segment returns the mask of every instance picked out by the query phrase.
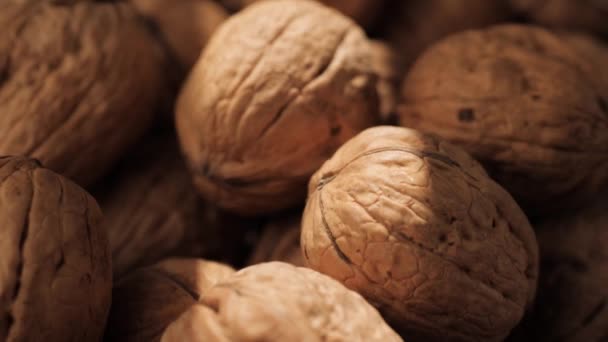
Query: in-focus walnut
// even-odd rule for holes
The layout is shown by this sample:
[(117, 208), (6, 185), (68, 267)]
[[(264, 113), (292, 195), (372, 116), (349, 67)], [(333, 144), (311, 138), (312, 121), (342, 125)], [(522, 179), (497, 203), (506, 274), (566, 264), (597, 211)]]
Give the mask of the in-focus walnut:
[(104, 213), (104, 227), (108, 233), (112, 254), (114, 276), (119, 277), (136, 268), (149, 265), (168, 257), (201, 257), (218, 259), (225, 256), (232, 262), (235, 255), (231, 247), (239, 248), (235, 236), (235, 230), (239, 228), (238, 236), (242, 236), (246, 226), (254, 224), (220, 211), (202, 201), (193, 185), (189, 174), (180, 155), (175, 136), (162, 134), (147, 136), (126, 159), (113, 175), (112, 183), (104, 184), (97, 197)]
[(123, 151), (142, 134), (154, 117), (155, 106), (164, 87), (162, 73), (164, 58), (163, 51), (130, 5), (123, 3), (80, 2), (72, 5), (58, 5), (40, 1), (21, 1), (8, 0), (0, 2), (0, 100), (0, 154), (31, 156), (42, 161), (45, 166), (86, 186), (98, 179), (120, 156)]
[(119, 281), (114, 288), (112, 305), (105, 336), (106, 341), (144, 342), (159, 341), (166, 327), (192, 306), (196, 304), (200, 296), (209, 288), (218, 282), (232, 275), (235, 271), (228, 266), (213, 262), (196, 259), (169, 259), (154, 265), (139, 269)]
[(535, 331), (534, 341), (570, 342), (585, 341), (605, 341), (608, 335), (608, 196), (598, 199), (596, 204), (579, 212), (571, 213), (543, 221), (537, 226), (537, 230), (541, 259), (541, 269), (536, 308), (530, 322)]
[(334, 280), (312, 270), (278, 262), (271, 262), (252, 266), (244, 269), (223, 280), (204, 292), (199, 303), (191, 308), (167, 328), (162, 338), (164, 342), (190, 341), (194, 342), (211, 341), (265, 341), (269, 342), (290, 341), (402, 341), (400, 337), (384, 322), (378, 312), (355, 292), (349, 290)]
[(73, 182), (41, 166), (36, 160), (20, 157), (0, 157), (0, 274), (0, 341), (97, 341), (101, 339), (110, 306), (112, 280), (110, 255), (106, 233), (100, 227), (101, 211), (92, 197)]
[(342, 146), (330, 160), (326, 162), (310, 181), (309, 196), (302, 223), (302, 247), (308, 266), (331, 276), (360, 293), (378, 307), (395, 329), (402, 331), (405, 339), (428, 341), (501, 341), (518, 322), (535, 295), (538, 266), (538, 252), (534, 234), (526, 217), (509, 194), (489, 178), (481, 166), (462, 150), (447, 143), (405, 128), (381, 126), (366, 130)]
[(480, 28), (508, 20), (512, 14), (506, 0), (412, 0), (408, 1), (395, 1), (396, 8), (392, 11), (385, 29), (387, 38), (399, 53), (401, 70), (400, 76), (404, 74), (407, 69), (426, 48), (437, 41), (451, 34), (469, 29)]
[(180, 63), (184, 71), (188, 71), (195, 63), (212, 34), (221, 23), (226, 19), (228, 15), (222, 6), (211, 0), (130, 0), (141, 13), (154, 21), (162, 33), (165, 40)]
[(602, 185), (608, 182), (608, 88), (601, 82), (603, 70), (595, 70), (594, 62), (566, 39), (540, 28), (520, 25), (501, 25), (486, 30), (466, 32), (452, 36), (433, 46), (414, 65), (403, 86), (401, 104), (399, 108), (401, 125), (436, 134), (463, 147), (486, 166), (490, 175), (506, 188), (531, 215), (570, 207), (593, 197)]
[(556, 28), (561, 28), (579, 30), (605, 35), (608, 35), (608, 2), (601, 0), (509, 0), (514, 9), (535, 22), (544, 25)]
[(249, 260), (249, 265), (272, 261), (277, 261), (286, 262), (296, 266), (305, 266), (305, 262), (303, 258), (300, 246), (301, 224), (301, 215), (284, 218), (276, 219), (270, 222), (265, 226), (261, 237)]
[(341, 144), (360, 131), (376, 123), (379, 109), (375, 74), (372, 67), (368, 41), (362, 31), (351, 21), (335, 11), (311, 1), (288, 2), (276, 0), (257, 3), (229, 19), (216, 31), (186, 83), (179, 98), (176, 110), (176, 123), (183, 150), (187, 157), (197, 185), (204, 197), (224, 208), (243, 214), (262, 214), (289, 207), (304, 200), (308, 178)]

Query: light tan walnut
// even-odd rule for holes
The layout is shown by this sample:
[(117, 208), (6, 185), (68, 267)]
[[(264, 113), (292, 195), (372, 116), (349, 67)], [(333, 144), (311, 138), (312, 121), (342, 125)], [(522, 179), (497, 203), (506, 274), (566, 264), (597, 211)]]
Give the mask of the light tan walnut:
[(144, 342), (159, 341), (165, 329), (184, 312), (197, 303), (200, 296), (211, 287), (220, 281), (230, 276), (235, 271), (228, 266), (214, 262), (195, 259), (168, 259), (152, 266), (138, 269), (119, 281), (114, 287), (113, 296), (113, 302), (105, 337), (106, 341), (117, 342), (121, 341), (130, 342), (140, 341)]
[(47, 167), (68, 177), (86, 187), (97, 180), (148, 127), (154, 117), (156, 104), (163, 95), (163, 78), (164, 52), (130, 5), (123, 3), (79, 2), (72, 5), (51, 4), (44, 1), (7, 1), (0, 1), (0, 110), (0, 154), (25, 155), (39, 159)]
[(433, 46), (414, 65), (403, 86), (400, 113), (401, 125), (436, 134), (464, 148), (484, 164), (491, 176), (507, 189), (529, 214), (548, 213), (577, 205), (593, 197), (601, 186), (608, 182), (608, 82), (602, 81), (605, 71), (598, 59), (587, 57), (591, 51), (573, 43), (561, 36), (537, 27), (518, 25), (501, 25), (486, 30), (470, 31), (452, 36)]
[(300, 247), (300, 239), (301, 231), (300, 226), (301, 216), (291, 216), (270, 221), (264, 228), (262, 235), (258, 242), (256, 247), (249, 260), (249, 265), (272, 261), (279, 261), (288, 263), (297, 266), (305, 266), (305, 262)]
[(22, 157), (0, 157), (0, 341), (12, 342), (23, 341), (97, 341), (101, 339), (110, 305), (112, 280), (111, 263), (106, 233), (100, 226), (101, 212), (94, 199), (81, 188), (69, 180), (43, 167), (35, 160)]
[(307, 179), (341, 144), (360, 131), (376, 122), (379, 110), (375, 73), (372, 68), (368, 41), (364, 34), (353, 22), (334, 11), (311, 1), (288, 2), (276, 0), (260, 2), (231, 17), (215, 33), (183, 88), (176, 107), (176, 123), (179, 137), (197, 186), (205, 198), (223, 208), (243, 214), (262, 214), (286, 208), (304, 200)]
[(538, 253), (534, 233), (526, 217), (509, 194), (487, 176), (483, 168), (464, 151), (440, 140), (400, 127), (379, 126), (364, 131), (341, 147), (310, 180), (308, 202), (303, 216), (301, 244), (308, 266), (341, 281), (348, 287), (360, 293), (379, 308), (389, 323), (407, 339), (426, 341), (502, 341), (522, 317), (526, 306), (530, 305), (535, 295), (538, 267)]
[(211, 0), (131, 0), (135, 7), (145, 16), (153, 21), (157, 25), (170, 49), (182, 66), (182, 70), (187, 71), (194, 65), (211, 35), (228, 16), (222, 6)]
[(278, 262), (271, 262), (248, 267), (221, 281), (203, 293), (201, 300), (167, 328), (162, 338), (164, 342), (181, 341), (204, 342), (211, 341), (266, 341), (270, 342), (289, 341), (380, 341), (384, 342), (401, 341), (400, 337), (384, 322), (378, 312), (355, 292), (349, 290), (334, 280), (312, 270)]

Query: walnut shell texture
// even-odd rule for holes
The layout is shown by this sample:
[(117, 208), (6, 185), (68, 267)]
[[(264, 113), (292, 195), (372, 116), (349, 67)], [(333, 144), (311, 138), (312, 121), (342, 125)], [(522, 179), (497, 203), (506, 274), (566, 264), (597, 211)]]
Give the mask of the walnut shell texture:
[(13, 155), (26, 155), (38, 159), (47, 167), (68, 177), (85, 186), (97, 180), (147, 128), (154, 117), (154, 106), (162, 94), (164, 53), (130, 5), (122, 3), (104, 3), (82, 2), (71, 5), (58, 5), (40, 1), (8, 1), (0, 1), (0, 25), (3, 29), (0, 35), (0, 113), (0, 154)]
[(142, 342), (159, 341), (166, 327), (192, 306), (196, 304), (200, 296), (208, 289), (216, 283), (230, 276), (235, 271), (228, 266), (214, 262), (195, 259), (168, 259), (157, 264), (139, 269), (122, 279), (115, 285), (113, 303), (108, 322), (105, 340), (109, 341)]
[(249, 260), (249, 265), (273, 261), (278, 261), (285, 262), (300, 267), (306, 266), (300, 247), (301, 223), (301, 216), (291, 216), (285, 218), (275, 219), (271, 221), (265, 226), (261, 237)]
[(578, 30), (605, 35), (608, 35), (608, 3), (601, 0), (509, 0), (514, 9), (539, 24), (556, 28), (561, 28)]
[(262, 214), (284, 209), (304, 200), (307, 179), (340, 145), (358, 132), (374, 124), (378, 118), (379, 109), (376, 80), (365, 35), (355, 24), (335, 11), (311, 1), (284, 2), (279, 0), (260, 2), (231, 17), (215, 33), (185, 84), (176, 106), (176, 124), (181, 143), (198, 187), (205, 198), (223, 208), (243, 214)]
[(202, 341), (333, 341), (401, 341), (400, 337), (384, 322), (377, 311), (355, 292), (349, 290), (331, 278), (309, 269), (296, 267), (287, 263), (273, 262), (256, 265), (246, 268), (223, 280), (203, 293), (201, 300), (167, 328), (162, 338), (164, 342), (181, 341)]
[(547, 213), (580, 204), (593, 197), (608, 179), (608, 88), (604, 82), (606, 71), (593, 67), (598, 59), (590, 59), (579, 45), (574, 45), (559, 35), (540, 28), (520, 25), (501, 25), (486, 30), (472, 31), (454, 35), (433, 46), (414, 65), (403, 86), (401, 104), (399, 110), (401, 125), (436, 134), (464, 148), (484, 164), (493, 178), (507, 189), (530, 214)]
[(0, 157), (0, 279), (0, 340), (9, 342), (18, 341), (95, 341), (101, 338), (110, 306), (112, 277), (111, 266), (107, 237), (100, 227), (101, 211), (92, 197), (71, 181), (43, 167), (35, 160), (22, 157)]
[(389, 322), (407, 339), (426, 341), (502, 341), (522, 317), (525, 309), (534, 299), (538, 269), (538, 251), (534, 233), (526, 217), (509, 194), (489, 178), (481, 166), (462, 150), (442, 141), (406, 128), (379, 126), (364, 131), (341, 147), (310, 180), (309, 196), (302, 223), (302, 247), (308, 266), (341, 281), (348, 287), (360, 293), (379, 308)]
[(541, 270), (539, 282), (539, 293), (535, 313), (532, 319), (536, 332), (536, 341), (561, 341), (565, 342), (588, 341), (602, 341), (608, 338), (608, 247), (608, 197), (604, 196), (594, 205), (580, 211), (553, 218), (540, 223), (537, 227), (537, 232), (541, 255)]
[(222, 6), (211, 0), (131, 0), (135, 7), (145, 16), (154, 21), (162, 33), (165, 40), (185, 71), (189, 70), (195, 63), (200, 55), (203, 48), (219, 25), (229, 16)]

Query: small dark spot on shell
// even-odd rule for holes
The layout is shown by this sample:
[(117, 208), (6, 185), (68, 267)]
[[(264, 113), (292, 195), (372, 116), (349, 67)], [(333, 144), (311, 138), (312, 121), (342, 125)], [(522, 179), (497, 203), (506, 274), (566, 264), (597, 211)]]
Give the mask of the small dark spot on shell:
[(492, 222), (492, 228), (496, 228), (497, 224), (495, 219), (493, 219)]
[(330, 134), (331, 136), (335, 136), (339, 135), (342, 129), (342, 127), (340, 126), (334, 126), (330, 128)]
[(443, 243), (447, 240), (447, 236), (445, 234), (441, 234), (439, 237), (439, 242)]
[(533, 96), (532, 94), (532, 99), (535, 101), (537, 101), (541, 99), (543, 97), (539, 96), (541, 95), (535, 94)]
[(475, 114), (473, 109), (469, 108), (465, 108), (458, 111), (458, 120), (462, 122), (471, 122), (475, 120)]
[(607, 100), (602, 97), (598, 97), (597, 100), (598, 105), (601, 110), (606, 114), (608, 114), (608, 104)]

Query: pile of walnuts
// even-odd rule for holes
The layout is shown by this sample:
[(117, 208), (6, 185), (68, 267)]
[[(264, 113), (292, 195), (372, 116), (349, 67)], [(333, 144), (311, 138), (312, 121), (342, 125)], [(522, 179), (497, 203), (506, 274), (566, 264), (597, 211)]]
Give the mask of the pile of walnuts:
[(608, 329), (608, 5), (598, 0), (407, 0), (0, 0), (0, 341), (272, 341), (511, 341), (607, 341)]

